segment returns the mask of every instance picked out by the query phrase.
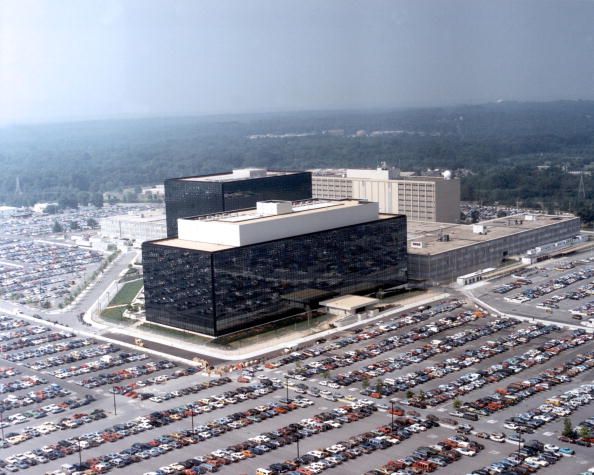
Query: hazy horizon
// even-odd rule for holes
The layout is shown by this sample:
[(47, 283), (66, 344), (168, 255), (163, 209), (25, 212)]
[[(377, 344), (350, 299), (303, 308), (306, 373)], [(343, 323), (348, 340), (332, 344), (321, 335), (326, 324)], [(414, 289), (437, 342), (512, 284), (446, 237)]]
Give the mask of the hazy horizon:
[(354, 1), (350, 0), (251, 1), (75, 0), (0, 0), (0, 124), (79, 121), (87, 120), (323, 111), (391, 109), (485, 103), (499, 100), (529, 102), (561, 100), (594, 99), (594, 2), (582, 0), (501, 0)]

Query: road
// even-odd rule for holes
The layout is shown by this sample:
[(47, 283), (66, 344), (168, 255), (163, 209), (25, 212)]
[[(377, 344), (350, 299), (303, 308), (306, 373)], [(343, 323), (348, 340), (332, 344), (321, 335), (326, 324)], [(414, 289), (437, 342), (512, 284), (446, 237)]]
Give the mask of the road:
[(109, 286), (117, 279), (122, 271), (128, 268), (129, 264), (135, 261), (138, 251), (136, 250), (130, 250), (127, 252), (120, 254), (105, 272), (101, 273), (99, 277), (85, 290), (73, 304), (63, 311), (53, 310), (33, 309), (27, 306), (16, 303), (0, 300), (0, 312), (5, 312), (13, 314), (20, 313), (30, 316), (36, 314), (40, 315), (43, 319), (72, 327), (75, 330), (83, 330), (89, 333), (101, 334), (106, 330), (101, 330), (84, 324), (79, 320), (78, 315), (92, 306)]

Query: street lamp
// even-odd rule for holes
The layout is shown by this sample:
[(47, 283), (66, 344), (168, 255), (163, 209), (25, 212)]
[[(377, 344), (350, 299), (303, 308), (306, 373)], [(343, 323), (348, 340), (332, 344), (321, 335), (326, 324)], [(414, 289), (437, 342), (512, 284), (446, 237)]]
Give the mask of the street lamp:
[(79, 461), (79, 465), (83, 465), (82, 464), (81, 444), (80, 437), (77, 438), (78, 447)]
[(3, 405), (0, 405), (0, 424), (2, 440), (4, 441), (4, 427), (3, 414), (5, 410), (5, 409)]
[(191, 414), (190, 412), (191, 420), (191, 425), (192, 435), (194, 435), (194, 408), (192, 405), (191, 410)]
[(521, 427), (519, 427), (516, 429), (516, 433), (518, 437), (518, 454), (521, 448), (522, 436), (523, 431)]
[(112, 386), (113, 399), (114, 415), (117, 415), (116, 396), (115, 386)]
[(296, 440), (297, 448), (297, 458), (300, 458), (300, 440), (298, 436), (297, 438), (297, 442)]
[(393, 435), (394, 427), (394, 402), (395, 401), (391, 400), (391, 432), (390, 430), (391, 435)]
[(285, 378), (286, 396), (287, 404), (289, 401), (289, 390), (288, 379), (289, 379), (288, 375), (285, 375), (284, 378)]

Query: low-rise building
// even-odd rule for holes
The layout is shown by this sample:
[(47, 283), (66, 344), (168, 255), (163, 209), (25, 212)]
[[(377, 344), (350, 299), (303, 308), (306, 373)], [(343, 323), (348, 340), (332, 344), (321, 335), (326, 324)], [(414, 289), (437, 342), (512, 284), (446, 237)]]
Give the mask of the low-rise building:
[(150, 213), (145, 213), (138, 215), (120, 215), (99, 219), (100, 235), (106, 237), (113, 239), (124, 239), (132, 241), (136, 247), (140, 247), (143, 242), (153, 240), (162, 239), (167, 236), (167, 231), (165, 215), (161, 211)]
[(486, 221), (472, 225), (420, 222), (408, 222), (408, 259), (409, 279), (423, 281), (433, 285), (453, 282), (459, 277), (489, 267), (499, 267), (503, 261), (513, 256), (518, 257), (532, 248), (574, 237), (580, 233), (580, 219), (572, 215), (518, 215)]

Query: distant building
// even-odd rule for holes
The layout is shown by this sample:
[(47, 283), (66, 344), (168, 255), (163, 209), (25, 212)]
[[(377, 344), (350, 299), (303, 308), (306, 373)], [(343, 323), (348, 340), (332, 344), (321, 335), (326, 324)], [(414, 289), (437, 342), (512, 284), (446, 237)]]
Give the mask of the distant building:
[(349, 169), (339, 170), (335, 169), (317, 170), (312, 170), (312, 192), (314, 198), (327, 199), (362, 199), (379, 202), (380, 212), (398, 214), (405, 214), (409, 220), (456, 223), (460, 220), (460, 180), (452, 178), (448, 171), (442, 176), (410, 176), (397, 169), (390, 169), (381, 167), (377, 169)]
[(271, 200), (257, 203), (256, 208), (239, 211), (178, 220), (179, 237), (143, 243), (143, 260), (147, 321), (213, 336), (222, 335), (318, 308), (321, 302), (340, 295), (351, 294), (362, 295), (404, 284), (407, 278), (406, 235), (406, 218), (401, 215), (378, 214), (378, 203), (354, 200), (332, 201), (295, 201)]
[(0, 217), (9, 217), (13, 216), (18, 213), (19, 209), (19, 208), (14, 207), (10, 206), (0, 206)]
[(165, 181), (165, 198), (167, 222), (167, 237), (173, 237), (177, 235), (177, 219), (213, 213), (225, 212), (254, 207), (258, 201), (273, 199), (286, 200), (297, 200), (311, 198), (311, 174), (307, 172), (275, 171), (263, 169), (243, 169), (219, 174), (185, 177), (169, 179)]
[(135, 246), (139, 247), (143, 242), (153, 240), (162, 239), (167, 236), (167, 232), (165, 215), (161, 212), (145, 213), (139, 215), (120, 215), (99, 219), (100, 231), (100, 235), (106, 237), (114, 239), (126, 239), (134, 242)]
[(141, 195), (145, 197), (149, 197), (152, 196), (158, 198), (163, 198), (165, 194), (164, 185), (153, 185), (155, 186), (146, 187), (142, 187)]
[(47, 207), (50, 206), (58, 206), (58, 203), (54, 202), (55, 203), (49, 203), (45, 202), (43, 203), (36, 203), (32, 208), (33, 212), (38, 213), (44, 213)]

